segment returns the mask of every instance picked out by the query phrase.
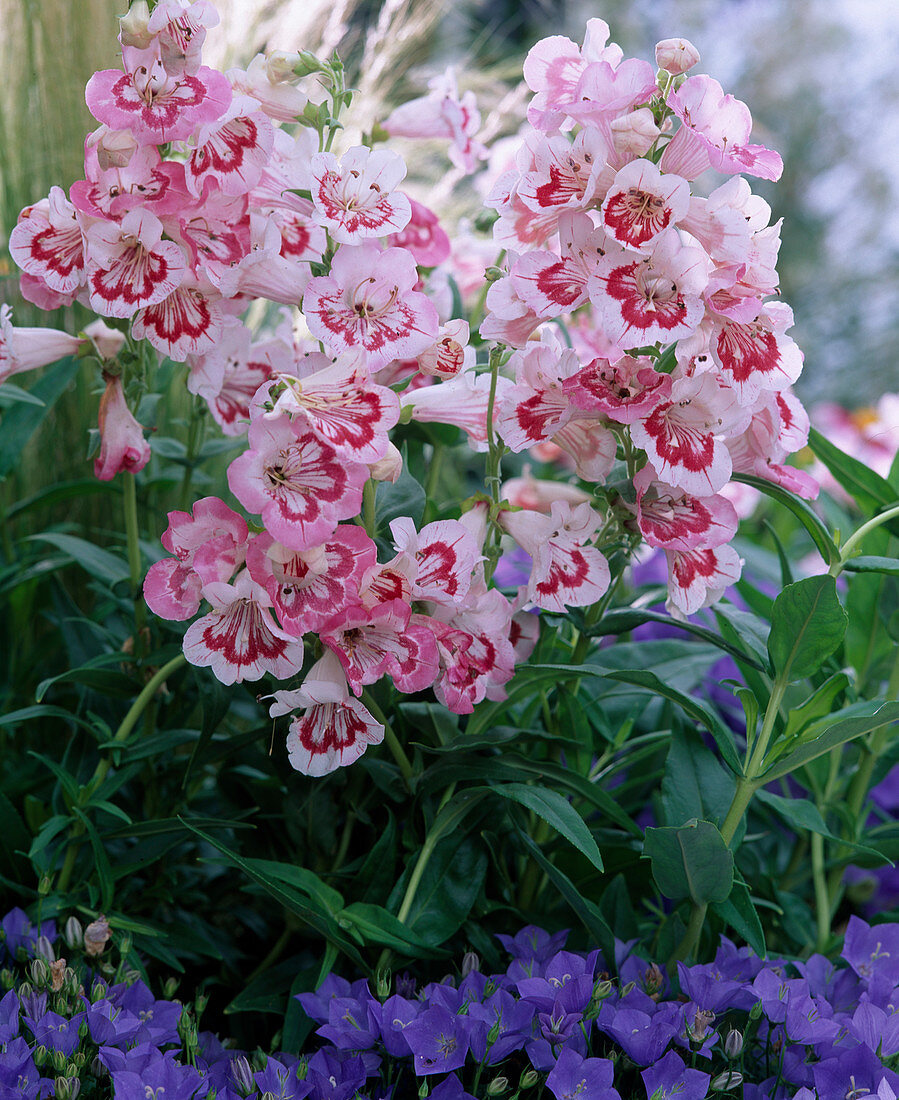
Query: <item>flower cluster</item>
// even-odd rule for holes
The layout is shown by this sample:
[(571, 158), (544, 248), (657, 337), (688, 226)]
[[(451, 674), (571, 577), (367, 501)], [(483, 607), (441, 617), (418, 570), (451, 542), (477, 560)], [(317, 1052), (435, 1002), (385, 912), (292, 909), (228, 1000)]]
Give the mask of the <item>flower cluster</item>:
[[(582, 48), (559, 35), (541, 41), (528, 53), (523, 76), (534, 95), (514, 167), (499, 177), (487, 202), (498, 212), (494, 237), (507, 252), (506, 268), (489, 289), (483, 335), (517, 348), (507, 365), (515, 380), (498, 402), (498, 430), (513, 452), (551, 442), (566, 453), (582, 480), (602, 484), (619, 453), (625, 460), (633, 490), (607, 490), (608, 503), (633, 516), (644, 540), (668, 557), (670, 606), (687, 615), (712, 602), (739, 577), (741, 562), (730, 544), (738, 521), (727, 488), (734, 473), (768, 479), (809, 498), (818, 490), (811, 477), (783, 463), (807, 438), (809, 419), (790, 389), (801, 371), (802, 353), (788, 334), (792, 312), (776, 295), (780, 224), (739, 173), (776, 180), (783, 169), (779, 155), (749, 141), (752, 122), (747, 107), (705, 75), (684, 76), (700, 57), (685, 40), (667, 40), (656, 47), (657, 72), (645, 61), (623, 57), (602, 20), (592, 19)], [(573, 347), (544, 330), (536, 344), (533, 336), (543, 322), (560, 319)], [(729, 178), (706, 195), (695, 184), (710, 169)]]
[(577, 1096), (590, 1100), (612, 1100), (645, 1094), (648, 1100), (676, 1095), (686, 1100), (741, 1091), (748, 1100), (878, 1098), (893, 1100), (899, 1088), (899, 1077), (886, 1063), (899, 1049), (894, 1013), (899, 989), (899, 926), (871, 926), (853, 917), (847, 928), (841, 969), (819, 954), (797, 963), (759, 958), (724, 938), (712, 964), (679, 966), (674, 988), (661, 968), (631, 953), (630, 945), (617, 943), (613, 981), (598, 950), (585, 955), (564, 950), (566, 933), (551, 935), (533, 926), (501, 939), (513, 960), (504, 973), (487, 975), (466, 964), (460, 980), (449, 977), (415, 992), (414, 981), (398, 979), (395, 993), (375, 998), (366, 984), (330, 976), (316, 993), (298, 996), (306, 1012), (321, 1024), (317, 1033), (332, 1043), (333, 1065), (341, 1067), (335, 1081), (380, 1096), (377, 1080), (397, 1079), (397, 1063), (429, 1083), (431, 1096), (449, 1100), (498, 1095), (542, 1083), (556, 1100)]

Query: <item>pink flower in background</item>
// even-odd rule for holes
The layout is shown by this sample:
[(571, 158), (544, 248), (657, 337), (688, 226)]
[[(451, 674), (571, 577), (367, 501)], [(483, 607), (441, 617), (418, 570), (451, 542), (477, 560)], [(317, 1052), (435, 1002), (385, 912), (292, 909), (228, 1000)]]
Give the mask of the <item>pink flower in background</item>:
[(414, 99), (396, 108), (381, 125), (389, 135), (409, 138), (450, 139), (449, 157), (457, 167), (469, 173), (474, 171), (479, 161), (487, 156), (486, 148), (473, 137), (480, 127), (481, 119), (473, 91), (466, 92), (460, 99), (453, 70), (449, 69), (443, 75), (430, 80), (428, 95)]
[(106, 387), (100, 403), (98, 420), (101, 437), (100, 454), (94, 462), (94, 475), (101, 480), (110, 480), (121, 471), (137, 472), (145, 467), (150, 458), (150, 447), (143, 435), (143, 429), (131, 413), (126, 403), (120, 376), (105, 375)]
[(315, 220), (327, 229), (336, 243), (357, 244), (369, 238), (382, 237), (398, 233), (406, 227), (411, 217), (411, 206), (408, 197), (396, 189), (406, 175), (406, 167), (401, 157), (387, 149), (371, 149), (357, 145), (344, 153), (339, 162), (332, 153), (317, 153), (312, 158), (311, 170), (313, 178), (312, 199), (315, 210)]
[(410, 219), (405, 228), (390, 235), (387, 239), (388, 246), (403, 248), (412, 253), (418, 265), (425, 267), (434, 267), (446, 261), (451, 254), (451, 244), (447, 233), (441, 228), (437, 215), (427, 207), (413, 199), (409, 199), (410, 207)]
[(36, 369), (78, 352), (86, 341), (55, 329), (18, 327), (12, 325), (10, 305), (0, 305), (0, 385), (15, 374)]

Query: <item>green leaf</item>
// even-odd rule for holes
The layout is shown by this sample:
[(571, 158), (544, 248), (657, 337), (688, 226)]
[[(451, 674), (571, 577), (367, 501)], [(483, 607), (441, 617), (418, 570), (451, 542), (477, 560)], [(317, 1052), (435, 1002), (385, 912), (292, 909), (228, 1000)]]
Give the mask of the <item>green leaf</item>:
[(855, 716), (837, 721), (823, 729), (817, 736), (776, 760), (762, 778), (762, 782), (766, 784), (780, 777), (787, 775), (834, 748), (899, 719), (899, 702), (883, 702), (878, 700), (862, 705), (868, 713), (858, 713), (861, 707), (854, 708)]
[(11, 383), (6, 383), (0, 384), (0, 408), (7, 408), (18, 403), (23, 403), (32, 405), (42, 408), (46, 407), (46, 403), (38, 397), (30, 393)]
[(899, 559), (882, 556), (858, 556), (847, 560), (843, 567), (845, 571), (856, 573), (879, 573), (891, 576), (899, 576)]
[(392, 520), (402, 516), (411, 516), (416, 525), (420, 523), (426, 503), (425, 490), (409, 471), (404, 455), (403, 470), (397, 482), (379, 482), (376, 489), (375, 502), (376, 523), (379, 532), (384, 532)]
[(724, 768), (716, 756), (703, 743), (698, 733), (692, 729), (675, 730), (671, 738), (661, 788), (661, 799), (665, 825), (680, 826), (692, 819), (708, 819), (717, 823), (723, 821), (732, 802), (735, 786), (734, 776)]
[(786, 683), (811, 676), (840, 644), (846, 632), (848, 617), (837, 596), (835, 578), (827, 575), (806, 578), (786, 587), (775, 600), (768, 644), (769, 655), (776, 674)]
[(592, 835), (582, 818), (564, 797), (556, 791), (548, 788), (515, 783), (492, 786), (493, 792), (518, 803), (530, 810), (549, 824), (566, 839), (599, 870), (603, 870), (602, 857)]
[[(46, 679), (39, 683), (35, 693), (36, 700), (40, 703), (51, 686), (63, 683), (75, 683), (94, 689), (104, 694), (120, 697), (132, 697), (140, 690), (132, 679), (120, 671), (119, 666), (133, 659), (123, 652), (114, 654), (101, 654), (86, 665)], [(104, 667), (109, 665), (117, 666), (113, 668)]]
[(307, 904), (307, 897), (286, 885), (281, 886), (252, 866), (252, 862), (244, 859), (210, 834), (198, 828), (188, 819), (178, 818), (185, 827), (221, 853), (226, 859), (264, 889), (273, 898), (312, 927), (337, 947), (360, 968), (365, 968), (364, 961), (356, 946), (339, 926), (331, 913), (315, 905)]
[(104, 550), (90, 542), (74, 536), (56, 532), (46, 532), (28, 537), (27, 541), (35, 541), (49, 543), (65, 553), (75, 562), (83, 567), (90, 575), (106, 581), (111, 584), (128, 579), (130, 574), (127, 562), (121, 557)]
[(337, 915), (344, 907), (344, 897), (336, 890), (326, 884), (313, 872), (301, 866), (275, 861), (249, 858), (244, 861), (248, 867), (254, 870), (260, 875), (294, 886), (319, 903), (323, 909)]
[(741, 774), (742, 768), (734, 745), (733, 734), (716, 712), (695, 698), (664, 683), (653, 672), (633, 670), (606, 673), (609, 679), (644, 687), (678, 704), (687, 715), (702, 724), (712, 735), (725, 763), (737, 774)]
[(713, 910), (740, 935), (760, 958), (764, 958), (767, 954), (763, 927), (755, 907), (752, 902), (749, 890), (745, 883), (735, 882), (731, 894), (725, 901), (713, 903)]
[(651, 859), (653, 877), (662, 895), (673, 900), (688, 898), (696, 905), (727, 901), (733, 884), (734, 866), (733, 855), (716, 826), (708, 821), (694, 821), (679, 827), (647, 828), (643, 853)]
[(31, 387), (30, 392), (33, 397), (43, 403), (39, 406), (30, 404), (18, 404), (4, 413), (0, 433), (0, 479), (5, 478), (16, 467), (29, 440), (51, 411), (55, 403), (61, 396), (78, 371), (79, 363), (72, 359), (66, 359), (47, 370)]
[(732, 473), (732, 480), (749, 485), (788, 508), (801, 522), (813, 540), (817, 549), (828, 566), (840, 560), (840, 553), (827, 528), (810, 506), (801, 498), (771, 481), (751, 475), (739, 473)]
[(464, 834), (447, 835), (437, 843), (421, 877), (406, 923), (418, 942), (431, 948), (440, 947), (456, 933), (468, 916), (483, 885), (487, 869), (487, 855), (481, 843)]
[(807, 799), (780, 796), (761, 788), (755, 796), (758, 801), (768, 806), (793, 828), (801, 832), (811, 832), (819, 834), (838, 843), (876, 857), (882, 855), (876, 850), (849, 840), (845, 840), (829, 830), (817, 806)]
[(523, 829), (517, 829), (517, 835), (532, 859), (539, 865), (564, 899), (582, 922), (593, 941), (600, 946), (607, 957), (614, 958), (615, 935), (598, 907), (586, 897), (582, 893), (563, 872), (544, 855), (540, 848)]
[(859, 505), (863, 511), (873, 514), (882, 508), (897, 503), (897, 493), (890, 484), (867, 465), (843, 452), (813, 428), (809, 433), (809, 444), (814, 453), (828, 469), (837, 481)]
[(0, 867), (19, 881), (23, 882), (31, 877), (31, 870), (26, 858), (32, 842), (31, 834), (15, 807), (6, 794), (0, 792), (0, 834), (3, 838), (3, 842), (0, 846)]
[(341, 924), (347, 921), (352, 923), (366, 942), (383, 945), (402, 955), (410, 957), (431, 957), (448, 954), (446, 950), (439, 950), (432, 945), (424, 942), (394, 915), (379, 905), (362, 902), (355, 902), (345, 908), (340, 915)]
[(813, 722), (832, 713), (834, 700), (850, 685), (849, 677), (843, 672), (838, 672), (829, 677), (818, 689), (801, 704), (790, 709), (782, 735), (785, 741), (800, 735), (803, 730)]
[(589, 628), (588, 632), (590, 636), (600, 636), (630, 632), (638, 626), (648, 623), (658, 623), (677, 628), (704, 640), (760, 671), (766, 671), (766, 664), (750, 654), (745, 649), (733, 644), (714, 631), (694, 623), (678, 620), (669, 615), (642, 609), (623, 608), (607, 612), (598, 624)]

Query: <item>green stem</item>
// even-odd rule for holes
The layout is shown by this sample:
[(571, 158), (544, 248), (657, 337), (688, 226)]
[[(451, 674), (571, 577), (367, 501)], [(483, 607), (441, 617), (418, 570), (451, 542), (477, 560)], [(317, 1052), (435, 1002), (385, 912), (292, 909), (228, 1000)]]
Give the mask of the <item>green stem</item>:
[(440, 442), (432, 444), (432, 453), (429, 465), (425, 487), (425, 514), (423, 518), (423, 523), (431, 522), (436, 511), (436, 504), (437, 490), (442, 467), (442, 461), (445, 449)]
[(824, 837), (817, 833), (811, 835), (811, 853), (812, 873), (816, 906), (817, 950), (823, 953), (830, 938), (831, 912), (831, 904), (825, 871), (824, 848)]
[(730, 846), (742, 819), (755, 793), (757, 786), (755, 782), (741, 776), (737, 781), (734, 797), (720, 831), (725, 843)]
[(677, 961), (684, 961), (693, 956), (699, 941), (707, 910), (707, 904), (698, 904), (694, 903), (684, 937), (668, 961), (668, 970), (672, 972)]
[(871, 531), (899, 515), (899, 505), (895, 505), (864, 523), (850, 536), (841, 548), (839, 561), (834, 563), (829, 569), (830, 575), (837, 576), (841, 572), (859, 544)]
[(500, 364), (505, 350), (503, 345), (497, 345), (490, 349), (489, 364), (491, 376), (487, 410), (486, 423), (488, 449), (485, 467), (485, 484), (491, 500), (489, 514), (490, 528), (485, 549), (485, 581), (489, 584), (499, 558), (502, 532), (498, 522), (500, 498), (501, 476), (501, 464), (504, 446), (497, 438), (494, 427), (494, 411)]
[(139, 539), (139, 531), (135, 475), (129, 471), (125, 471), (123, 488), (124, 512), (130, 580), (134, 605), (135, 633), (134, 652), (140, 654), (143, 648), (142, 634), (146, 623), (146, 608), (141, 589), (143, 577)]
[[(127, 739), (144, 710), (154, 697), (156, 692), (172, 672), (185, 663), (184, 654), (179, 654), (156, 672), (135, 699), (115, 733), (111, 743), (119, 744)], [(84, 824), (80, 820), (75, 823), (70, 834), (68, 848), (57, 884), (57, 891), (64, 892), (70, 881), (77, 854), (77, 847), (74, 842), (85, 832)], [(82, 806), (87, 803), (105, 779), (112, 765), (112, 755), (107, 755), (98, 762), (92, 777), (83, 789), (79, 802)]]
[(195, 398), (191, 406), (186, 449), (185, 467), (179, 492), (182, 510), (191, 511), (191, 487), (192, 477), (202, 440), (203, 429), (205, 425), (205, 416), (204, 411), (199, 404), (199, 399)]
[(363, 489), (363, 524), (366, 531), (370, 538), (376, 538), (377, 532), (377, 527), (375, 503), (376, 491), (376, 482), (370, 477), (366, 482)]
[(774, 682), (764, 718), (762, 728), (757, 741), (754, 745), (745, 770), (746, 777), (750, 779), (756, 779), (763, 771), (765, 757), (787, 686), (786, 682), (779, 677)]
[[(535, 859), (529, 859), (523, 875), (519, 891), (518, 908), (523, 911), (527, 911), (533, 903), (537, 895), (541, 874), (541, 869)], [(548, 840), (552, 833), (552, 829), (542, 817), (538, 822), (533, 837), (534, 843), (541, 846)]]
[(403, 747), (383, 712), (373, 700), (367, 691), (363, 691), (361, 698), (363, 704), (377, 721), (384, 726), (384, 739), (396, 762), (399, 767), (407, 786), (411, 789), (414, 769)]

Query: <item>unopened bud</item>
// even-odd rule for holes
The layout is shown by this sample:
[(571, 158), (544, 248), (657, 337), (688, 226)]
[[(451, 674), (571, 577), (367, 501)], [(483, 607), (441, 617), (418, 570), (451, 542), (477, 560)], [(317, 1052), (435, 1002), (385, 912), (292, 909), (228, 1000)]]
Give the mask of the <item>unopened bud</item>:
[(137, 143), (130, 131), (115, 131), (102, 127), (87, 139), (86, 145), (88, 149), (95, 149), (98, 167), (103, 171), (111, 169), (119, 169), (127, 167), (138, 147)]
[(531, 1088), (540, 1081), (540, 1075), (532, 1069), (523, 1072), (519, 1081), (519, 1089), (523, 1090)]
[(743, 1075), (736, 1071), (725, 1071), (714, 1078), (711, 1082), (711, 1087), (712, 1091), (733, 1089), (739, 1087), (743, 1081)]
[(427, 1080), (424, 1080), (420, 1086), (418, 1092), (418, 1097), (423, 1099), (430, 1096), (430, 1089)]
[(302, 50), (297, 53), (290, 56), (293, 61), (292, 72), (294, 76), (301, 78), (315, 73), (328, 72), (328, 66), (317, 58), (314, 54), (309, 51)]
[(77, 1051), (71, 1055), (69, 1071), (68, 1076), (76, 1075), (85, 1066), (87, 1059), (86, 1053), (82, 1051)]
[(119, 17), (120, 31), (119, 39), (123, 46), (145, 49), (152, 43), (155, 36), (148, 29), (150, 14), (148, 3), (144, 0), (134, 0), (125, 16)]
[(35, 958), (30, 965), (28, 971), (31, 980), (35, 987), (42, 988), (50, 983), (50, 972), (49, 965), (43, 958)]
[(244, 1055), (240, 1055), (231, 1061), (230, 1076), (236, 1089), (242, 1097), (249, 1097), (255, 1090), (255, 1085), (251, 1068), (247, 1059)]
[(196, 996), (194, 1005), (197, 1018), (199, 1018), (202, 1014), (209, 1001), (209, 996), (201, 993)]
[[(66, 944), (70, 948), (81, 948), (83, 941), (83, 926), (76, 916), (70, 916), (66, 922), (63, 934), (63, 938)], [(122, 336), (122, 340), (124, 343), (124, 334), (118, 334)], [(90, 332), (85, 330), (86, 334), (90, 336)], [(93, 328), (96, 326), (92, 325), (87, 328)]]
[(663, 973), (658, 965), (653, 963), (645, 970), (643, 978), (643, 984), (645, 992), (651, 997), (656, 997), (664, 986), (664, 977)]
[(624, 986), (621, 990), (621, 997), (624, 998), (628, 996), (636, 987), (636, 981), (631, 981)]
[[(98, 318), (84, 329), (84, 333), (90, 340), (92, 347), (100, 358), (104, 360), (110, 360), (116, 357), (124, 345), (126, 338), (122, 331), (108, 326)], [(68, 936), (69, 925), (73, 923), (73, 928), (81, 929), (81, 924), (76, 918), (72, 916), (66, 926)], [(70, 947), (80, 943), (80, 937), (73, 937), (74, 942), (66, 941)]]
[(47, 896), (52, 891), (52, 881), (49, 875), (45, 875), (40, 878), (38, 888), (38, 892), (41, 897)]
[(106, 997), (108, 992), (108, 987), (103, 981), (98, 979), (91, 988), (90, 993), (90, 1000), (92, 1004), (98, 1002)]
[(32, 1057), (37, 1067), (39, 1068), (43, 1066), (47, 1059), (49, 1052), (47, 1047), (41, 1044), (36, 1047), (32, 1053)]
[(479, 970), (480, 964), (479, 956), (474, 952), (469, 951), (464, 954), (461, 968), (462, 978), (466, 977), (472, 973)]
[(301, 1057), (296, 1067), (295, 1072), (298, 1080), (305, 1080), (308, 1072), (308, 1063), (306, 1059)]
[(750, 1021), (755, 1021), (759, 1019), (763, 1012), (763, 1007), (761, 1001), (756, 1001), (752, 1006), (748, 1014)]
[(388, 999), (390, 995), (392, 982), (392, 974), (388, 968), (383, 970), (378, 970), (376, 974), (376, 996), (382, 1003)]
[(616, 152), (620, 155), (640, 157), (647, 152), (661, 133), (649, 108), (641, 108), (613, 120), (610, 124)]
[(485, 278), (487, 282), (492, 283), (497, 281), (505, 276), (506, 272), (501, 268), (492, 264), (485, 269)]
[(696, 65), (700, 59), (699, 51), (689, 40), (682, 38), (673, 38), (660, 41), (655, 48), (655, 57), (658, 68), (672, 75), (679, 75), (687, 71)]
[(506, 1092), (510, 1086), (507, 1078), (502, 1075), (493, 1079), (487, 1087), (486, 1094), (488, 1097), (499, 1096)]
[(179, 980), (173, 977), (169, 977), (165, 982), (163, 986), (163, 998), (170, 1001), (174, 996), (179, 986)]
[(393, 443), (388, 443), (388, 449), (382, 458), (369, 466), (370, 477), (375, 481), (395, 483), (401, 475), (403, 470), (403, 460), (400, 452)]
[(83, 941), (85, 953), (91, 957), (96, 957), (102, 954), (111, 935), (110, 927), (105, 917), (101, 915), (98, 919), (90, 923), (84, 931)]
[(59, 1074), (63, 1074), (66, 1068), (67, 1062), (67, 1057), (61, 1050), (54, 1050), (49, 1053), (49, 1061), (52, 1068)]
[(266, 54), (264, 65), (267, 78), (272, 85), (294, 80), (298, 75), (295, 71), (296, 66), (302, 64), (299, 53), (276, 50)]
[(15, 983), (15, 976), (9, 968), (3, 968), (0, 972), (0, 985), (6, 990), (12, 989)]
[(739, 1057), (742, 1052), (744, 1044), (743, 1034), (739, 1031), (735, 1029), (731, 1029), (728, 1033), (725, 1040), (724, 1047), (725, 1055), (730, 1059), (735, 1059)]
[(59, 1076), (55, 1078), (54, 1087), (54, 1096), (59, 1100), (76, 1100), (80, 1092), (81, 1084), (77, 1078)]
[(46, 935), (41, 935), (35, 942), (34, 953), (36, 957), (44, 960), (49, 963), (55, 962), (56, 957), (54, 949), (49, 939)]
[(274, 1094), (270, 1091), (265, 1091), (261, 1096), (260, 1100), (277, 1100)]

